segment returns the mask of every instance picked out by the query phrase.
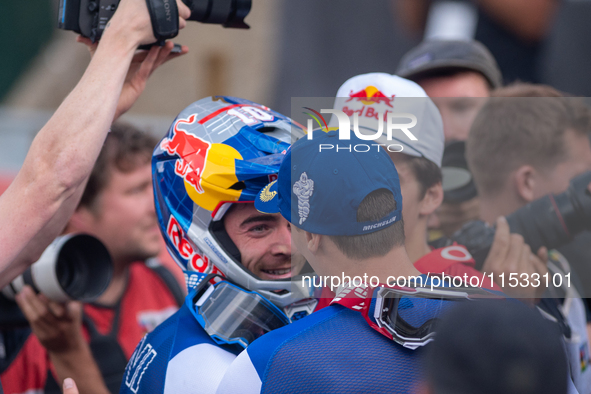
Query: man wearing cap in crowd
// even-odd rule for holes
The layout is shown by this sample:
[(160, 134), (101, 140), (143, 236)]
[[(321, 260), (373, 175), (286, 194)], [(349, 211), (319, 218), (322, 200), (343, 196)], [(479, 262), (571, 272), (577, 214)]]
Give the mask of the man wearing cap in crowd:
[[(423, 273), (432, 273), (482, 278), (482, 274), (474, 268), (475, 263), (466, 249), (460, 245), (453, 245), (431, 250), (427, 242), (427, 223), (429, 216), (442, 204), (443, 196), (441, 166), (444, 147), (443, 127), (440, 114), (435, 106), (422, 88), (415, 83), (400, 77), (384, 73), (370, 73), (355, 76), (346, 81), (338, 90), (333, 109), (341, 111), (350, 117), (356, 113), (360, 131), (367, 134), (373, 134), (380, 128), (379, 121), (371, 114), (378, 113), (412, 113), (417, 115), (417, 124), (409, 129), (417, 139), (412, 140), (399, 131), (393, 131), (391, 141), (385, 132), (373, 142), (389, 146), (394, 142), (399, 146), (388, 154), (394, 162), (399, 176), (404, 203), (403, 209), (404, 219), (405, 245), (409, 257), (417, 269)], [(513, 248), (522, 252), (528, 247), (511, 237), (506, 223), (501, 223), (493, 247), (486, 264), (487, 272), (495, 271), (501, 273), (508, 267), (521, 267), (525, 270), (534, 270), (536, 266), (529, 264), (529, 258), (536, 258), (532, 253), (508, 253)], [(371, 96), (351, 100), (351, 95), (362, 91), (374, 95), (378, 92), (388, 100), (373, 100)], [(489, 280), (482, 285), (499, 291), (501, 289)], [(338, 116), (333, 116), (328, 126), (335, 127), (339, 125)], [(509, 293), (516, 295), (515, 291), (524, 289), (506, 288)], [(542, 259), (536, 265), (543, 269)]]
[(402, 57), (395, 74), (418, 83), (433, 100), (440, 110), (443, 119), (446, 144), (452, 141), (461, 141), (466, 140), (472, 122), (479, 108), (482, 104), (482, 100), (470, 100), (466, 98), (489, 97), (491, 90), (502, 86), (502, 77), (495, 59), (485, 46), (477, 41), (430, 40), (422, 43), (408, 52)]
[[(427, 40), (405, 54), (399, 63), (396, 74), (418, 83), (433, 100), (440, 110), (444, 126), (446, 152), (444, 156), (443, 185), (446, 195), (445, 201), (430, 221), (430, 227), (440, 229), (443, 234), (449, 237), (465, 223), (478, 218), (478, 202), (476, 198), (476, 189), (471, 179), (464, 156), (464, 142), (468, 136), (471, 125), (478, 111), (484, 103), (485, 97), (489, 97), (491, 90), (502, 86), (502, 76), (495, 59), (485, 46), (474, 40), (457, 41), (451, 40)], [(453, 176), (458, 172), (451, 172), (445, 169), (451, 165), (455, 168), (464, 168), (463, 175), (466, 181)]]
[[(381, 283), (387, 283), (389, 277), (411, 277), (429, 280), (415, 269), (404, 248), (404, 224), (402, 218), (402, 196), (395, 166), (383, 148), (376, 146), (366, 152), (330, 149), (321, 151), (320, 146), (340, 144), (366, 144), (352, 132), (350, 140), (340, 140), (338, 131), (315, 131), (312, 139), (303, 138), (293, 144), (280, 167), (278, 179), (263, 190), (255, 202), (256, 208), (265, 213), (280, 212), (292, 225), (292, 241), (320, 277), (360, 276), (374, 277)], [(366, 306), (368, 315), (373, 317), (372, 288), (345, 281), (337, 291), (337, 296), (329, 306), (287, 326), (271, 332), (251, 344), (228, 368), (217, 393), (302, 392), (411, 392), (421, 377), (420, 351), (403, 347), (378, 331), (371, 319), (365, 319), (359, 310)], [(435, 315), (434, 311), (424, 310), (428, 316)]]

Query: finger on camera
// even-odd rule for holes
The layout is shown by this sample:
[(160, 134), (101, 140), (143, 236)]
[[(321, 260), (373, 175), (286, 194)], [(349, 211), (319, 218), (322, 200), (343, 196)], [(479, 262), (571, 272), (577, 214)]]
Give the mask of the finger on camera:
[(507, 267), (511, 272), (516, 272), (519, 270), (521, 263), (523, 259), (528, 260), (530, 251), (529, 246), (525, 245), (524, 241), (522, 236), (518, 234), (510, 234), (510, 244), (506, 259)]
[(185, 3), (181, 0), (177, 0), (177, 5), (179, 16), (180, 18), (184, 20), (188, 19), (191, 15), (191, 11), (188, 6), (184, 4)]
[(76, 42), (86, 45), (86, 46), (90, 52), (90, 53), (94, 53), (95, 48), (96, 50), (97, 43), (93, 43), (91, 39), (90, 38), (80, 35), (76, 37)]
[(521, 243), (520, 251), (521, 249), (521, 255), (517, 263), (515, 268), (515, 272), (520, 273), (529, 273), (533, 271), (532, 258), (535, 258), (535, 255), (532, 254), (529, 245), (525, 244), (526, 243)]
[(536, 254), (539, 259), (546, 265), (548, 260), (548, 249), (544, 246), (543, 246), (539, 248)]
[(73, 319), (79, 320), (80, 319), (82, 314), (83, 306), (82, 302), (78, 301), (71, 301), (66, 305), (67, 311), (68, 316)]
[(499, 271), (505, 260), (509, 246), (509, 242), (510, 236), (508, 226), (503, 226), (502, 222), (505, 218), (501, 217), (497, 219), (497, 227), (493, 241), (488, 255), (485, 260), (483, 267), (483, 271), (488, 271), (495, 272)]
[(188, 46), (180, 46), (180, 52), (171, 53), (175, 47), (175, 45), (172, 41), (168, 41), (161, 49), (156, 60), (154, 64), (154, 69), (165, 63), (170, 60), (188, 53)]
[(539, 250), (537, 255), (532, 255), (533, 264), (537, 273), (541, 276), (546, 275), (544, 274), (548, 273), (547, 261), (548, 263), (547, 250), (544, 246)]
[(46, 317), (49, 312), (46, 306), (38, 297), (34, 292), (32, 288), (28, 286), (24, 286), (20, 293), (14, 298), (23, 313), (28, 320), (33, 322), (41, 319), (42, 318)]
[(492, 244), (491, 250), (496, 247), (505, 254), (507, 253), (510, 247), (511, 243), (511, 236), (509, 226), (505, 218), (502, 216), (497, 219), (496, 224), (495, 236)]
[(51, 313), (57, 318), (62, 318), (66, 317), (67, 310), (66, 310), (65, 306), (61, 304), (54, 301), (46, 300), (48, 301), (46, 305)]

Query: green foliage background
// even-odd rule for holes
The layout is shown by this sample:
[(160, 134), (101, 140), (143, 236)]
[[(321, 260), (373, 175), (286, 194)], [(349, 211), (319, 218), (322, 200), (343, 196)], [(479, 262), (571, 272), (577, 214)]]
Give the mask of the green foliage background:
[(0, 101), (2, 100), (21, 74), (43, 47), (50, 39), (57, 22), (56, 12), (51, 0), (0, 0)]

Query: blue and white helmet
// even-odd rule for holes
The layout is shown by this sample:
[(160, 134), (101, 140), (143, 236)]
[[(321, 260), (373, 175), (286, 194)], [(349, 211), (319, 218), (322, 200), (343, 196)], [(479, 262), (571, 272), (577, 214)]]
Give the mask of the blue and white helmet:
[(222, 96), (206, 97), (191, 104), (176, 117), (167, 134), (153, 152), (152, 165), (156, 212), (163, 235), (170, 253), (184, 271), (189, 290), (208, 274), (219, 273), (241, 286), (260, 293), (281, 308), (312, 296), (313, 289), (306, 287), (296, 278), (281, 280), (261, 280), (243, 267), (240, 261), (240, 253), (224, 229), (222, 218), (232, 204), (239, 202), (253, 202), (259, 191), (276, 178), (279, 167), (291, 143), (305, 135), (304, 129), (290, 119), (264, 106), (244, 99)]

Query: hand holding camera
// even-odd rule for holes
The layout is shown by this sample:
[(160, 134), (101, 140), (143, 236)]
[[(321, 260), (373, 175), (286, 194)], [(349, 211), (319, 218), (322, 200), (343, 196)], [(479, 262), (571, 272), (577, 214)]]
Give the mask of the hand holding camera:
[[(140, 32), (140, 36), (147, 39), (141, 41), (140, 44), (149, 44), (157, 41), (161, 44), (167, 39), (175, 37), (180, 29), (184, 28), (187, 19), (206, 23), (221, 24), (225, 27), (242, 28), (249, 28), (244, 19), (251, 9), (251, 0), (232, 0), (228, 1), (212, 0), (144, 0), (99, 0), (60, 0), (58, 27), (62, 29), (75, 31), (95, 42), (99, 40), (110, 23), (111, 18), (120, 19), (133, 26), (132, 31)], [(145, 18), (149, 16), (151, 23), (146, 23)], [(138, 12), (141, 7), (142, 11)]]
[[(188, 47), (173, 44), (173, 42), (168, 41), (162, 46), (153, 46), (148, 50), (137, 51), (132, 60), (124, 82), (113, 121), (114, 122), (123, 114), (127, 112), (137, 100), (143, 91), (149, 78), (155, 70), (163, 64), (171, 60), (188, 53)], [(83, 36), (78, 36), (77, 41), (87, 46), (92, 57), (97, 49), (98, 43), (93, 43), (91, 39)]]
[(20, 293), (15, 296), (15, 300), (21, 310), (27, 319), (33, 332), (38, 337), (39, 341), (49, 352), (56, 353), (61, 353), (70, 351), (74, 351), (81, 346), (86, 346), (82, 333), (81, 327), (82, 321), (82, 303), (77, 301), (71, 301), (63, 304), (50, 300), (43, 294), (36, 294), (30, 286), (25, 286)]
[(503, 273), (508, 279), (511, 274), (525, 275), (527, 279), (536, 273), (541, 277), (549, 271), (546, 266), (547, 256), (547, 249), (543, 246), (537, 251), (537, 255), (533, 254), (529, 245), (524, 242), (524, 238), (519, 234), (511, 234), (508, 222), (504, 217), (497, 218), (494, 240), (482, 268), (486, 275), (493, 274), (496, 282), (500, 286), (506, 285), (502, 288), (506, 294), (517, 298), (526, 298), (534, 300), (541, 297), (546, 289), (546, 286), (534, 286), (532, 281), (526, 281), (530, 286), (509, 286), (507, 281), (499, 282), (498, 279)]

